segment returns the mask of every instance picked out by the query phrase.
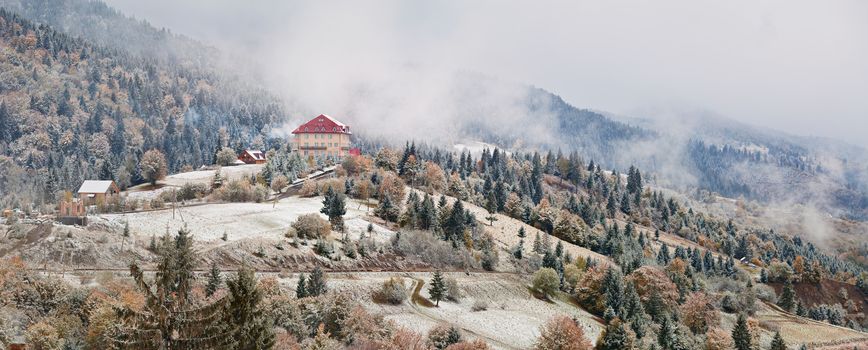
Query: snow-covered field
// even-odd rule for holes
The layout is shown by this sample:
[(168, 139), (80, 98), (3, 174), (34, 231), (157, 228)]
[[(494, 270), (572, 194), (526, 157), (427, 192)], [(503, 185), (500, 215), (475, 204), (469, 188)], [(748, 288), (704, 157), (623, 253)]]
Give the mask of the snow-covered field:
[[(121, 225), (125, 221), (129, 222), (131, 233), (141, 238), (149, 238), (153, 235), (161, 235), (167, 231), (174, 232), (186, 225), (197, 241), (204, 242), (220, 241), (225, 232), (229, 241), (260, 238), (278, 238), (283, 236), (290, 226), (300, 215), (319, 212), (322, 207), (322, 197), (304, 198), (295, 196), (282, 199), (278, 202), (256, 203), (214, 203), (178, 208), (173, 215), (172, 209), (124, 214), (102, 214), (98, 218)], [(365, 215), (364, 204), (360, 210), (357, 203), (351, 200), (347, 204), (347, 213), (344, 217), (351, 237), (366, 229), (368, 222), (363, 219)], [(391, 231), (381, 226), (374, 224), (374, 238), (382, 240), (387, 239)]]
[[(441, 301), (439, 307), (428, 307), (413, 304), (411, 298), (397, 306), (377, 304), (372, 301), (370, 294), (388, 278), (397, 276), (404, 278), (408, 295), (412, 295), (416, 281), (421, 280), (426, 283), (419, 295), (429, 297), (427, 286), (433, 276), (429, 273), (352, 273), (352, 274), (329, 274), (329, 288), (349, 292), (370, 311), (381, 314), (398, 325), (424, 334), (439, 324), (450, 323), (460, 327), (468, 338), (481, 338), (497, 349), (526, 349), (531, 347), (539, 334), (539, 328), (554, 316), (566, 315), (580, 319), (588, 339), (596, 339), (602, 329), (600, 324), (588, 313), (577, 307), (560, 301), (548, 302), (533, 297), (527, 288), (529, 282), (519, 275), (504, 273), (444, 273), (445, 277), (451, 277), (456, 279), (463, 295), (459, 302)], [(297, 276), (281, 280), (283, 285), (291, 289), (295, 287)], [(472, 307), (478, 301), (486, 302), (488, 309), (483, 311), (473, 311)]]

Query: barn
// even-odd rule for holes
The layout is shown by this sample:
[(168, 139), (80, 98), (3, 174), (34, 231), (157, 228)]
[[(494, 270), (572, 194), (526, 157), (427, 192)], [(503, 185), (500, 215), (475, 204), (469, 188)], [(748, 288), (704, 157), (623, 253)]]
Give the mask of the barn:
[(77, 192), (79, 198), (83, 203), (85, 205), (94, 205), (100, 203), (105, 203), (107, 199), (120, 193), (119, 187), (111, 180), (85, 180)]

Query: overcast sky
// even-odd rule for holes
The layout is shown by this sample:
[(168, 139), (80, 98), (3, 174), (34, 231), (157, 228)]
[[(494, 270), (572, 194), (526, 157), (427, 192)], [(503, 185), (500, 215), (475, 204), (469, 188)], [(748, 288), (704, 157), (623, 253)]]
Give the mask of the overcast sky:
[(330, 85), (317, 83), (351, 75), (360, 78), (386, 74), (393, 65), (410, 65), (441, 70), (465, 70), (479, 72), (510, 81), (527, 83), (550, 90), (576, 106), (638, 117), (659, 115), (667, 111), (709, 111), (742, 121), (802, 135), (833, 137), (868, 147), (868, 18), (868, 1), (698, 1), (339, 1), (129, 0), (106, 0), (122, 12), (225, 49), (241, 49), (255, 56), (276, 89), (319, 89), (327, 97)]

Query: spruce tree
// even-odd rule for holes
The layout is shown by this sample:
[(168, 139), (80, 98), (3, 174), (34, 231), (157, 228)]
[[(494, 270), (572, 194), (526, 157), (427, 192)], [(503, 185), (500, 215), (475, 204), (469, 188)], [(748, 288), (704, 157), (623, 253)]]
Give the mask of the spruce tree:
[(751, 335), (747, 325), (747, 321), (745, 315), (740, 313), (738, 316), (736, 324), (732, 330), (732, 334), (733, 344), (736, 350), (752, 350)]
[(222, 282), (221, 273), (217, 266), (216, 262), (211, 264), (212, 265), (208, 275), (208, 279), (206, 287), (206, 296), (210, 297), (219, 289)]
[(326, 278), (322, 269), (318, 265), (313, 271), (310, 276), (310, 278), (307, 282), (306, 287), (306, 291), (308, 296), (317, 296), (325, 294), (327, 291), (327, 283)]
[(307, 297), (308, 295), (306, 288), (306, 276), (303, 274), (301, 274), (298, 281), (296, 289), (296, 297), (299, 299)]
[(272, 321), (266, 317), (259, 305), (262, 300), (262, 293), (257, 287), (254, 271), (243, 264), (235, 278), (227, 281), (229, 292), (228, 324), (233, 328), (234, 349), (269, 349), (273, 347), (275, 342), (275, 335), (273, 331)]
[(431, 299), (435, 301), (435, 305), (439, 307), (439, 301), (445, 299), (446, 295), (446, 286), (440, 271), (435, 271), (430, 284), (429, 289), (429, 294)]
[(787, 350), (787, 346), (779, 331), (777, 331), (771, 343), (770, 350)]
[(786, 311), (790, 312), (794, 309), (795, 305), (795, 294), (792, 283), (789, 281), (787, 281), (784, 286), (778, 301), (777, 305)]
[(595, 348), (597, 350), (614, 350), (633, 349), (633, 341), (624, 326), (620, 319), (616, 317), (609, 322), (601, 334), (598, 342)]

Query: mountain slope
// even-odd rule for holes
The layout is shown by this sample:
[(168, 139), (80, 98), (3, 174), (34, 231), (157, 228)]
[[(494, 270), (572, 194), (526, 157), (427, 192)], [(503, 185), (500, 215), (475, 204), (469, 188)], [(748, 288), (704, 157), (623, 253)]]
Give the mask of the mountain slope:
[(165, 153), (170, 171), (175, 171), (183, 166), (197, 167), (203, 164), (212, 164), (215, 152), (221, 146), (230, 145), (238, 149), (251, 146), (264, 147), (271, 127), (284, 119), (280, 102), (262, 89), (211, 72), (207, 69), (190, 69), (151, 57), (139, 57), (122, 50), (98, 45), (35, 23), (5, 9), (0, 12), (0, 65), (3, 73), (0, 80), (0, 161), (7, 170), (0, 177), (2, 206), (29, 208), (31, 204), (53, 203), (63, 190), (74, 190), (85, 178), (114, 178), (123, 186), (141, 182), (139, 159), (146, 150), (157, 149)]

